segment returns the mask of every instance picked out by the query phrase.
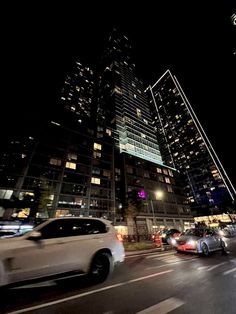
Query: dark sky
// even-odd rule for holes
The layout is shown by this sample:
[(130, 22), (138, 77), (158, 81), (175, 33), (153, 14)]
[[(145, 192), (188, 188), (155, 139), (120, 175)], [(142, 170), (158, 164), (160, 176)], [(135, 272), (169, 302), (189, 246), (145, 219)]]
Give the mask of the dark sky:
[(2, 66), (3, 89), (1, 110), (3, 119), (1, 125), (2, 132), (14, 134), (15, 126), (24, 130), (28, 124), (34, 125), (38, 121), (48, 112), (55, 110), (63, 81), (67, 72), (73, 61), (77, 56), (84, 63), (92, 66), (96, 65), (109, 33), (113, 26), (119, 27), (129, 38), (133, 47), (134, 59), (139, 76), (143, 78), (145, 84), (153, 84), (168, 67), (177, 77), (228, 173), (236, 185), (236, 170), (234, 152), (235, 120), (234, 111), (236, 87), (235, 80), (235, 67), (236, 55), (232, 55), (236, 48), (236, 27), (231, 24), (230, 17), (236, 10), (233, 6), (234, 1), (202, 1), (198, 0), (186, 1), (175, 0), (151, 1), (103, 1), (78, 1), (78, 5), (73, 5), (74, 1), (65, 1), (64, 5), (56, 3), (50, 7), (41, 1), (40, 4), (12, 6), (5, 11), (4, 33), (1, 40), (3, 53)]

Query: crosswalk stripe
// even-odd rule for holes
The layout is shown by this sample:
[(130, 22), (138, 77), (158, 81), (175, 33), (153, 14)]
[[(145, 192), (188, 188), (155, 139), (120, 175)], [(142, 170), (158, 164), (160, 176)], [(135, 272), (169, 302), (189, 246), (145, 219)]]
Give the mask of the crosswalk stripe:
[(154, 254), (146, 257), (144, 258), (148, 259), (164, 256), (170, 256), (174, 254), (173, 252), (168, 252), (170, 253), (164, 253)]
[(236, 271), (236, 267), (234, 268), (224, 272), (223, 275), (226, 275), (231, 273), (235, 271)]
[(173, 297), (171, 298), (170, 298), (158, 303), (155, 305), (145, 309), (135, 314), (164, 314), (168, 313), (185, 304), (186, 303), (181, 300)]
[(227, 263), (225, 262), (220, 263), (218, 264), (208, 268), (207, 271), (210, 271), (225, 264)]

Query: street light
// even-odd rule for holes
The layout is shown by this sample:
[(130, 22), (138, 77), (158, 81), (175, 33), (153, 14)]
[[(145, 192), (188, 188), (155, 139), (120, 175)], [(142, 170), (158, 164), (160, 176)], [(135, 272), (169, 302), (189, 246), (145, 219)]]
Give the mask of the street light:
[(164, 195), (164, 192), (161, 190), (159, 190), (155, 192), (156, 201), (157, 200), (162, 200)]
[[(162, 200), (164, 195), (164, 192), (162, 190), (158, 190), (154, 192), (155, 196), (155, 200)], [(153, 216), (153, 224), (157, 225), (156, 224), (156, 219), (154, 210), (153, 201), (154, 200), (150, 199), (150, 203)]]

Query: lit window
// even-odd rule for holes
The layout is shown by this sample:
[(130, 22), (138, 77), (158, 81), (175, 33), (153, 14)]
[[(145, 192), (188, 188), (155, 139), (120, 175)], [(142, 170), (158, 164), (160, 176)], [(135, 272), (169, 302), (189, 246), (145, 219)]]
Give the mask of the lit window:
[(49, 163), (52, 165), (61, 166), (61, 162), (62, 164), (61, 159), (53, 158), (52, 158), (51, 158)]
[(148, 121), (145, 119), (143, 119), (144, 123), (147, 124), (148, 124)]
[(122, 93), (122, 89), (119, 87), (117, 85), (114, 89), (114, 92), (121, 95)]
[(97, 152), (95, 150), (93, 153), (93, 157), (96, 158), (101, 158), (101, 152)]
[(98, 178), (92, 177), (91, 179), (91, 183), (95, 184), (100, 185), (100, 178)]
[(137, 108), (136, 110), (138, 118), (139, 117), (141, 117), (141, 110)]
[(173, 177), (173, 173), (172, 170), (168, 169), (169, 174), (172, 178)]
[(13, 193), (13, 190), (8, 190), (0, 189), (0, 199), (10, 199)]
[(162, 169), (160, 168), (156, 168), (157, 172), (158, 173), (162, 173)]
[(141, 137), (144, 138), (146, 138), (146, 135), (142, 133), (141, 132)]
[(68, 160), (77, 160), (77, 155), (73, 153), (68, 153)]
[(66, 168), (74, 169), (75, 171), (76, 167), (76, 163), (68, 162), (66, 162)]
[(165, 177), (165, 182), (169, 184), (171, 183), (169, 178), (167, 177)]
[(112, 134), (112, 133), (111, 129), (106, 129), (106, 135), (107, 133), (110, 137)]
[(101, 150), (102, 149), (102, 145), (97, 143), (94, 143), (94, 150)]
[(168, 175), (168, 173), (167, 169), (163, 169), (163, 173), (166, 175)]
[(133, 96), (136, 100), (137, 96), (135, 93)]

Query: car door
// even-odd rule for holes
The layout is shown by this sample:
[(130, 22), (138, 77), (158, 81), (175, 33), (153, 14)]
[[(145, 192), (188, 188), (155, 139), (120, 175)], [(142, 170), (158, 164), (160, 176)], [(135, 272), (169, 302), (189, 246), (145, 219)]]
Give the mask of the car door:
[(42, 236), (38, 239), (33, 239), (29, 236), (21, 240), (16, 248), (11, 252), (12, 254), (10, 280), (13, 282), (21, 280), (27, 280), (59, 273), (65, 270), (65, 262), (67, 254), (66, 247), (63, 240), (65, 236), (65, 231), (66, 227), (63, 220), (54, 220), (38, 229)]
[(93, 257), (98, 250), (102, 248), (107, 247), (107, 238), (109, 238), (109, 234), (107, 234), (107, 230), (105, 224), (100, 221), (95, 219), (81, 218), (73, 218), (67, 219), (68, 227), (68, 231), (69, 237), (64, 238), (65, 244), (67, 248), (67, 269), (72, 270), (80, 270), (85, 272), (89, 269), (91, 261)]
[(206, 237), (208, 246), (211, 251), (212, 251), (216, 250), (219, 246), (219, 244), (217, 236), (213, 229), (207, 229), (206, 231), (206, 235), (205, 235)]

